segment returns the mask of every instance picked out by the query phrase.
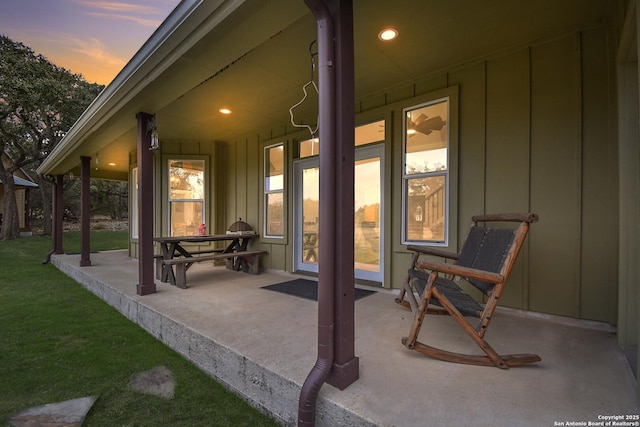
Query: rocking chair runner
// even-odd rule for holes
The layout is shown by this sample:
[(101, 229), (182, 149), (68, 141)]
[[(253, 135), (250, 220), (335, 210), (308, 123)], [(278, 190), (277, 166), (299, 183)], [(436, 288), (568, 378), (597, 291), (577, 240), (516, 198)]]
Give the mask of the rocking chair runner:
[[(406, 347), (442, 360), (458, 363), (505, 368), (541, 361), (540, 356), (532, 354), (499, 355), (486, 341), (484, 337), (519, 252), (527, 235), (530, 223), (537, 222), (538, 216), (532, 213), (522, 214), (510, 214), (480, 215), (472, 217), (472, 225), (466, 240), (459, 254), (436, 249), (413, 246), (407, 248), (414, 253), (411, 266), (403, 287), (396, 302), (411, 309), (414, 314), (414, 321), (408, 337), (403, 337), (402, 342)], [(458, 354), (432, 347), (416, 341), (426, 313), (451, 315), (486, 354), (486, 356)], [(463, 279), (486, 295), (487, 300), (484, 306), (480, 304), (462, 290), (455, 281)], [(519, 222), (518, 228), (488, 227), (489, 222)], [(421, 255), (430, 255), (456, 261), (454, 263), (438, 262), (421, 258)], [(476, 326), (467, 320), (465, 316), (480, 318)], [(414, 292), (420, 296), (417, 300)], [(477, 225), (484, 222), (484, 226)]]

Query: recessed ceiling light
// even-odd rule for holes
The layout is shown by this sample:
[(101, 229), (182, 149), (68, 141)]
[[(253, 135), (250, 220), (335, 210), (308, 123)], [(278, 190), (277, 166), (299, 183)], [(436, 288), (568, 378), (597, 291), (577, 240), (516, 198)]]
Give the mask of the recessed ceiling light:
[(116, 166), (116, 163), (112, 162), (108, 163), (109, 166)]
[(389, 27), (391, 28), (386, 28), (381, 31), (378, 35), (379, 39), (380, 39), (384, 41), (389, 41), (395, 39), (398, 35), (398, 31), (394, 28)]
[(231, 110), (227, 108), (220, 108), (219, 111), (221, 113), (227, 115), (231, 114)]

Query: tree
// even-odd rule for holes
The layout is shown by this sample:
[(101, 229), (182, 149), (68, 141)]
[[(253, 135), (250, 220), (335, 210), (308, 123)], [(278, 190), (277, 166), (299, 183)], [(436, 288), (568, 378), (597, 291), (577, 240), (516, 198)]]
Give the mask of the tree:
[[(11, 239), (19, 236), (19, 231), (13, 179), (14, 172), (20, 168), (28, 166), (36, 168), (59, 142), (77, 119), (103, 88), (102, 85), (89, 83), (79, 74), (75, 74), (50, 62), (43, 55), (37, 55), (28, 47), (0, 34), (0, 152), (5, 152), (11, 160), (6, 166), (0, 162), (0, 178), (4, 185), (4, 201), (2, 239)], [(47, 177), (38, 176), (37, 180), (42, 197), (45, 234), (51, 234), (51, 185)]]
[(91, 202), (91, 210), (96, 213), (107, 215), (114, 220), (121, 220), (126, 216), (128, 209), (128, 182), (101, 180), (91, 180), (91, 187), (90, 191), (93, 196)]

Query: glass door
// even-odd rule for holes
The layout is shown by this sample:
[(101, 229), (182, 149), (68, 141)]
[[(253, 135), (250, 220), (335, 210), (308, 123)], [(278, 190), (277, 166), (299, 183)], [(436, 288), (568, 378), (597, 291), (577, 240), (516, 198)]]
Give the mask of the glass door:
[(319, 217), (319, 160), (317, 156), (296, 162), (294, 167), (295, 173), (295, 230), (296, 241), (294, 245), (295, 258), (294, 262), (295, 270), (317, 273), (319, 249), (318, 245)]
[(382, 187), (383, 165), (382, 159), (383, 145), (356, 148), (355, 174), (354, 179), (355, 188), (354, 213), (354, 249), (356, 278), (382, 283), (383, 279), (382, 261), (383, 255)]
[[(383, 145), (356, 148), (355, 175), (354, 236), (355, 278), (382, 283), (383, 279), (383, 228), (382, 207)], [(318, 269), (319, 193), (319, 169), (317, 156), (297, 161), (294, 167), (295, 179), (295, 227), (294, 264), (295, 270), (317, 273)]]

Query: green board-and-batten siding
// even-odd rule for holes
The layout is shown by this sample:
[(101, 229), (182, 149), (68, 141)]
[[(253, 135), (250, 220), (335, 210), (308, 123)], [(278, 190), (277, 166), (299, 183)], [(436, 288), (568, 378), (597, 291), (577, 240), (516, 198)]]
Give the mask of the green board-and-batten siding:
[[(531, 211), (540, 214), (540, 222), (534, 225), (503, 298), (504, 305), (522, 309), (616, 323), (618, 222), (617, 181), (617, 148), (615, 134), (613, 83), (605, 29), (595, 28), (452, 68), (433, 75), (419, 77), (394, 89), (358, 100), (356, 120), (374, 115), (387, 119), (394, 131), (387, 134), (386, 168), (391, 174), (384, 199), (388, 211), (385, 240), (391, 248), (385, 267), (385, 288), (399, 288), (411, 257), (400, 244), (400, 192), (401, 154), (399, 132), (402, 108), (409, 107), (429, 93), (457, 88), (457, 157), (452, 163), (456, 214), (451, 248), (457, 250), (468, 229), (471, 215), (484, 212)], [(292, 129), (270, 130), (227, 142), (163, 144), (163, 155), (192, 153), (185, 145), (195, 144), (197, 154), (211, 156), (210, 221), (219, 231), (241, 217), (260, 232), (262, 209), (262, 152), (265, 143), (285, 142), (287, 155), (287, 187), (285, 196), (287, 227), (285, 238), (278, 241), (263, 238), (259, 246), (270, 253), (261, 259), (263, 268), (291, 270), (293, 249), (292, 186), (293, 155), (297, 138)], [(166, 206), (160, 206), (165, 227)]]

